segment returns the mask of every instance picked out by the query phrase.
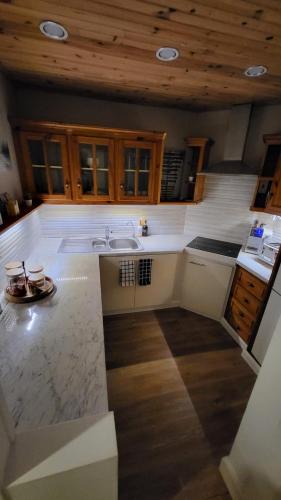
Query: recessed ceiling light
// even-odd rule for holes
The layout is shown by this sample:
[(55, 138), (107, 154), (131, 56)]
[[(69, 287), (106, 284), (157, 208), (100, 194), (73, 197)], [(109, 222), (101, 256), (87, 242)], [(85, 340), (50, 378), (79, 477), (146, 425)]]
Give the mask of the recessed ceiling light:
[(263, 75), (267, 73), (267, 67), (266, 67), (262, 65), (258, 65), (256, 66), (251, 66), (246, 69), (244, 73), (247, 77), (258, 77)]
[(68, 33), (66, 29), (63, 26), (56, 22), (47, 20), (40, 23), (40, 29), (41, 33), (47, 37), (57, 40), (66, 40), (68, 37)]
[(161, 61), (171, 61), (176, 60), (179, 56), (179, 52), (176, 48), (168, 47), (160, 47), (156, 52), (156, 57)]

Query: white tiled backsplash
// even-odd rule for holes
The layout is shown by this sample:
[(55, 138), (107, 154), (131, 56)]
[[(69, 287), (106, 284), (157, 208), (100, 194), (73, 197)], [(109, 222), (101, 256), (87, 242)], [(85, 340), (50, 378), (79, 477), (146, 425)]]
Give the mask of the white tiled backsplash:
[(11, 260), (25, 260), (30, 254), (40, 237), (41, 232), (40, 227), (40, 223), (38, 209), (31, 214), (16, 224), (0, 235), (0, 286), (5, 280), (4, 264)]
[(266, 223), (266, 227), (271, 226), (273, 217), (270, 215), (253, 212), (249, 210), (252, 201), (257, 179), (257, 176), (233, 175), (207, 175), (203, 202), (197, 205), (187, 206), (184, 232), (222, 240), (240, 243), (245, 243), (247, 237), (251, 226), (254, 220), (258, 219), (260, 223)]
[(164, 206), (134, 205), (74, 205), (43, 205), (40, 210), (40, 215), (42, 235), (46, 237), (72, 237), (93, 235), (97, 224), (106, 225), (114, 225), (126, 223), (131, 220), (136, 227), (141, 217), (148, 218), (149, 234), (174, 234), (183, 233), (184, 229), (186, 207), (172, 206), (168, 207)]
[(179, 234), (184, 232), (228, 241), (245, 243), (251, 225), (256, 218), (261, 222), (265, 222), (268, 227), (273, 227), (276, 234), (281, 235), (281, 225), (280, 220), (272, 224), (273, 217), (265, 214), (255, 213), (249, 210), (256, 182), (256, 176), (211, 175), (206, 178), (206, 184), (204, 201), (197, 205), (187, 206), (109, 205), (44, 205), (0, 236), (0, 284), (4, 277), (4, 264), (10, 259), (26, 259), (36, 244), (40, 235), (47, 237), (85, 237), (95, 234), (97, 225), (117, 225), (131, 221), (137, 226), (140, 217), (147, 217), (150, 234)]

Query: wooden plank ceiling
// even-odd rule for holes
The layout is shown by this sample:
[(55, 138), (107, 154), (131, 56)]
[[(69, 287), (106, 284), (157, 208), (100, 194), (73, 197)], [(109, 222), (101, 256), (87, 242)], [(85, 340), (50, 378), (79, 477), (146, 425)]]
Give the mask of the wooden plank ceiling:
[[(14, 80), (56, 88), (60, 87), (110, 98), (136, 102), (162, 104), (188, 109), (224, 108), (232, 104), (251, 102), (269, 103), (281, 101), (281, 0), (171, 0), (0, 0), (0, 69)], [(40, 32), (38, 26), (42, 20), (54, 20), (64, 25), (69, 33), (68, 41), (61, 42), (47, 39)], [(176, 47), (180, 52), (180, 58), (173, 62), (160, 62), (155, 57), (156, 50), (162, 46)], [(258, 78), (246, 78), (243, 73), (246, 67), (257, 64), (268, 66), (268, 74)]]

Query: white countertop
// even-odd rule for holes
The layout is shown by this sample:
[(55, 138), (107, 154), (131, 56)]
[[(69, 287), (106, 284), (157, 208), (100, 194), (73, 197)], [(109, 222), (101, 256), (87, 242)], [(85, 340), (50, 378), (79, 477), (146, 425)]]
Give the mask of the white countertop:
[[(103, 326), (99, 266), (99, 253), (69, 254), (57, 253), (62, 240), (61, 238), (42, 238), (28, 261), (34, 263), (38, 262), (44, 265), (46, 274), (50, 275), (56, 283), (57, 291), (55, 295), (29, 305), (7, 304), (0, 318), (0, 370), (1, 382), (8, 405), (18, 428), (35, 427), (76, 418), (89, 414), (105, 413), (108, 409), (104, 349)], [(126, 254), (162, 253), (185, 252), (232, 266), (238, 264), (264, 281), (269, 280), (273, 268), (257, 260), (256, 256), (241, 251), (237, 259), (185, 247), (195, 235), (179, 235), (155, 235), (140, 239), (143, 250)], [(111, 256), (123, 254), (110, 252)]]
[[(44, 264), (46, 274), (54, 278), (58, 291), (52, 296), (31, 304), (7, 304), (0, 316), (0, 368), (1, 382), (8, 407), (18, 428), (34, 427), (72, 419), (87, 415), (108, 412), (102, 312), (98, 255), (92, 254), (84, 255), (66, 254), (58, 254), (47, 256), (40, 252), (40, 263)], [(40, 244), (34, 255), (28, 260), (34, 262), (40, 248)]]
[[(242, 247), (237, 259), (192, 248), (186, 248), (188, 243), (197, 236), (190, 234), (172, 234), (170, 235), (151, 235), (147, 237), (143, 237), (139, 238), (143, 249), (139, 251), (117, 252), (112, 251), (108, 253), (99, 253), (102, 255), (124, 255), (132, 254), (137, 255), (143, 253), (176, 253), (184, 251), (191, 254), (233, 266), (238, 264), (265, 282), (269, 281), (272, 271), (272, 267), (258, 259), (256, 255), (244, 252)], [(39, 243), (34, 253), (40, 261), (40, 256), (57, 253), (62, 240), (61, 238), (42, 238)], [(58, 254), (61, 255), (79, 255), (77, 254)], [(89, 255), (99, 255), (100, 254), (88, 254)]]
[(239, 265), (263, 281), (267, 283), (269, 281), (273, 268), (269, 265), (264, 262), (260, 261), (256, 255), (244, 252), (245, 251), (241, 250), (237, 259), (237, 264)]

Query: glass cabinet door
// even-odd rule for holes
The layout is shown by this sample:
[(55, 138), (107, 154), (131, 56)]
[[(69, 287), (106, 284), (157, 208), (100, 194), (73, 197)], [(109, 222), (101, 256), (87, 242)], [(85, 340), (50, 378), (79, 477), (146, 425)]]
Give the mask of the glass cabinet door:
[(63, 136), (23, 132), (21, 138), (24, 154), (27, 178), (27, 189), (43, 199), (62, 199), (70, 197), (70, 184), (68, 168), (68, 162), (66, 144), (66, 138)]
[(51, 189), (53, 194), (65, 194), (65, 184), (63, 164), (62, 151), (62, 146), (60, 142), (56, 142), (52, 140), (53, 141), (46, 139), (46, 148), (47, 162), (49, 170)]
[(140, 201), (150, 201), (152, 194), (152, 180), (154, 160), (154, 145), (150, 143), (127, 141), (123, 141), (120, 151), (119, 160), (119, 200), (130, 200), (134, 199)]
[(32, 172), (32, 176), (36, 193), (43, 194), (49, 194), (49, 185), (48, 178), (47, 165), (45, 160), (44, 147), (44, 138), (33, 138), (31, 139), (27, 139), (28, 148)]
[(77, 181), (78, 197), (82, 199), (90, 199), (104, 201), (113, 199), (113, 188), (111, 180), (111, 171), (113, 148), (113, 143), (111, 140), (87, 137), (78, 137), (77, 140), (78, 165), (77, 170), (78, 177)]

